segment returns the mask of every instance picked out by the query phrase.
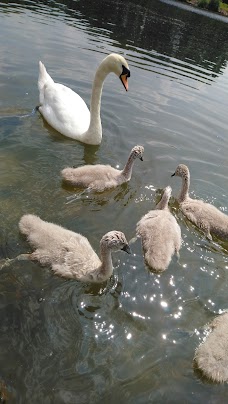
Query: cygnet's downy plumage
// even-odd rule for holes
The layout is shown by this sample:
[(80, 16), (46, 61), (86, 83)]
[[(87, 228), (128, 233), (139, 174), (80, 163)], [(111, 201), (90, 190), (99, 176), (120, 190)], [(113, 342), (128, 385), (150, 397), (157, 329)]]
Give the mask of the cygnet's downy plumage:
[(143, 146), (135, 146), (131, 151), (127, 162), (123, 170), (119, 170), (108, 165), (86, 165), (81, 167), (75, 168), (71, 168), (69, 167), (62, 170), (61, 174), (64, 181), (76, 187), (81, 188), (88, 188), (98, 192), (101, 192), (107, 189), (114, 188), (124, 183), (129, 181), (131, 178), (133, 165), (136, 158), (143, 160), (143, 154), (144, 150)]
[(227, 356), (228, 348), (228, 313), (225, 312), (214, 319), (208, 326), (211, 330), (210, 334), (206, 338), (203, 342), (196, 350), (195, 354), (194, 361), (197, 367), (202, 371), (203, 375), (215, 382), (228, 382), (228, 354)]
[(186, 217), (193, 223), (203, 231), (205, 235), (208, 239), (212, 240), (212, 233), (221, 239), (228, 240), (228, 216), (223, 213), (214, 206), (201, 200), (193, 199), (189, 197), (190, 177), (190, 173), (188, 167), (183, 164), (179, 164), (175, 172), (172, 176), (178, 176), (182, 178), (182, 186), (178, 200), (181, 210)]
[(137, 236), (141, 237), (145, 261), (148, 266), (155, 271), (164, 271), (168, 266), (174, 253), (178, 255), (181, 245), (181, 230), (174, 216), (169, 212), (168, 204), (172, 190), (170, 186), (167, 186), (164, 190), (161, 200), (156, 206), (155, 210), (150, 211), (144, 216), (141, 219), (136, 226), (136, 232)]
[(104, 235), (100, 242), (100, 259), (91, 246), (87, 238), (79, 234), (64, 228), (58, 225), (44, 221), (35, 215), (27, 214), (22, 217), (19, 223), (19, 228), (22, 234), (26, 235), (28, 241), (36, 250), (28, 256), (32, 260), (37, 260), (41, 265), (50, 266), (55, 274), (67, 278), (73, 278), (83, 282), (94, 282), (99, 283), (108, 280), (112, 274), (113, 269), (111, 253), (115, 251), (122, 250), (131, 253), (125, 235), (119, 231), (111, 231)]

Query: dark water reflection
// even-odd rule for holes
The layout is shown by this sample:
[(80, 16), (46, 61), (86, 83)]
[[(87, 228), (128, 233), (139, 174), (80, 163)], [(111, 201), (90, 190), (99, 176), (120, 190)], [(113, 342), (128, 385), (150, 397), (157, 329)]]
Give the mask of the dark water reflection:
[[(27, 262), (12, 263), (2, 270), (0, 281), (0, 304), (1, 318), (0, 387), (1, 397), (10, 403), (149, 403), (222, 403), (228, 400), (227, 385), (217, 386), (202, 380), (192, 364), (195, 349), (205, 335), (203, 325), (227, 307), (227, 293), (228, 245), (218, 240), (210, 242), (180, 214), (174, 196), (178, 193), (180, 182), (169, 177), (181, 161), (189, 165), (192, 180), (191, 195), (205, 199), (227, 213), (227, 171), (228, 35), (227, 22), (181, 9), (157, 0), (131, 1), (57, 1), (0, 2), (0, 49), (1, 56), (0, 83), (1, 88), (0, 107), (0, 259), (11, 258), (30, 249), (18, 232), (18, 222), (22, 214), (30, 212), (86, 235), (97, 252), (102, 234), (114, 228), (123, 230), (129, 240), (135, 236), (135, 223), (159, 200), (162, 188), (169, 184), (174, 188), (170, 206), (181, 226), (183, 241), (179, 262), (174, 259), (165, 274), (157, 275), (145, 268), (139, 240), (131, 243), (132, 257), (120, 252), (114, 255), (114, 274), (106, 284), (94, 286), (58, 279), (46, 268)], [(109, 52), (118, 52), (126, 56), (131, 69), (128, 94), (124, 93), (116, 78), (109, 76), (105, 82), (102, 100), (103, 141), (100, 147), (86, 146), (65, 138), (47, 125), (38, 114), (23, 118), (18, 116), (32, 112), (38, 102), (37, 79), (39, 59), (43, 60), (53, 78), (73, 88), (89, 103), (92, 78), (97, 64)], [(131, 182), (115, 190), (100, 194), (82, 193), (61, 184), (60, 171), (64, 166), (101, 163), (122, 167), (135, 143), (145, 145), (144, 163), (136, 162)]]
[[(149, 60), (147, 51), (151, 51), (154, 61), (168, 70), (173, 62), (173, 68), (181, 74), (203, 77), (203, 69), (207, 70), (204, 78), (210, 80), (207, 73), (210, 71), (211, 80), (226, 67), (228, 52), (227, 47), (228, 37), (227, 20), (219, 21), (214, 18), (209, 18), (176, 8), (156, 0), (146, 0), (125, 2), (121, 1), (102, 1), (96, 2), (89, 0), (85, 2), (73, 0), (63, 1), (65, 2), (42, 1), (38, 3), (31, 1), (21, 1), (17, 4), (6, 1), (1, 1), (2, 11), (6, 13), (19, 13), (29, 9), (40, 14), (40, 15), (50, 13), (51, 18), (62, 17), (68, 23), (76, 26), (81, 23), (83, 27), (94, 39), (96, 46), (105, 38), (109, 37), (113, 44), (118, 43), (122, 49), (131, 47), (135, 49), (140, 48), (139, 61), (140, 67)], [(191, 67), (188, 69), (188, 62)]]

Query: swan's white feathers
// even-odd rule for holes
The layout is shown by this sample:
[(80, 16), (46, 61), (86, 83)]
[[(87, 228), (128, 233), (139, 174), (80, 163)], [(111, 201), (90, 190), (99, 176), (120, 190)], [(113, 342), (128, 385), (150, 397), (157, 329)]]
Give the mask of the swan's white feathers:
[(49, 124), (61, 133), (64, 131), (65, 136), (71, 137), (72, 131), (80, 140), (80, 135), (88, 130), (90, 121), (90, 112), (84, 100), (76, 93), (69, 88), (61, 84), (54, 82), (44, 86), (41, 92), (42, 94), (41, 99), (43, 100), (39, 109), (42, 114)]
[(102, 130), (100, 114), (100, 108), (103, 83), (108, 73), (114, 72), (119, 78), (123, 70), (123, 66), (129, 70), (126, 60), (121, 56), (117, 54), (112, 54), (104, 58), (96, 71), (93, 83), (90, 106), (90, 112), (83, 99), (76, 93), (69, 88), (61, 84), (55, 83), (51, 77), (47, 72), (43, 63), (39, 62), (39, 68), (38, 87), (40, 94), (40, 102), (39, 111), (50, 125), (65, 136), (78, 140), (85, 143), (95, 145), (100, 144), (102, 137)]
[(44, 88), (47, 84), (52, 85), (50, 84), (54, 84), (54, 82), (50, 75), (48, 74), (44, 65), (40, 60), (39, 65), (39, 71), (38, 84), (39, 94), (40, 104), (42, 105), (44, 101)]

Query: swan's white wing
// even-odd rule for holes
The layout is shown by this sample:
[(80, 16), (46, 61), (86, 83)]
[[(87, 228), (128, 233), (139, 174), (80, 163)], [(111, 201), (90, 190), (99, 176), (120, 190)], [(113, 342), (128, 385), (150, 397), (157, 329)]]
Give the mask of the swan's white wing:
[(76, 93), (69, 88), (59, 83), (49, 83), (44, 86), (43, 91), (43, 102), (39, 109), (41, 113), (50, 125), (64, 135), (72, 138), (76, 138), (88, 130), (90, 119), (90, 112), (84, 100)]

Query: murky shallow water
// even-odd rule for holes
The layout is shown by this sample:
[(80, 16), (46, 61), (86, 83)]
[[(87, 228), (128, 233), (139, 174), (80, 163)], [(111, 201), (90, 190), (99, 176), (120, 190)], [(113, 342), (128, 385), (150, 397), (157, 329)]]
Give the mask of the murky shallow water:
[[(151, 1), (150, 9), (141, 4), (101, 0), (96, 2), (84, 1), (44, 2), (0, 2), (0, 88), (0, 203), (1, 209), (0, 258), (13, 257), (30, 249), (18, 232), (18, 222), (22, 214), (29, 212), (86, 235), (97, 251), (101, 235), (114, 228), (123, 230), (129, 240), (134, 237), (135, 225), (142, 215), (155, 206), (162, 188), (170, 184), (176, 196), (181, 182), (169, 177), (179, 163), (187, 163), (191, 172), (191, 193), (212, 203), (227, 212), (227, 170), (228, 36), (227, 23), (183, 10), (158, 1)], [(228, 269), (227, 244), (206, 241), (198, 231), (181, 216), (173, 196), (171, 207), (181, 226), (183, 242), (179, 264), (175, 259), (163, 275), (149, 274), (144, 265), (139, 241), (132, 245), (133, 256), (118, 253), (114, 255), (115, 272), (109, 283), (96, 286), (82, 285), (75, 281), (65, 281), (53, 276), (48, 269), (29, 263), (15, 263), (1, 271), (0, 288), (1, 333), (0, 374), (1, 394), (9, 403), (86, 403), (90, 402), (133, 403), (193, 403), (197, 402), (218, 403), (226, 402), (228, 398), (227, 386), (218, 386), (202, 381), (192, 367), (193, 352), (203, 337), (203, 325), (227, 307)], [(37, 77), (39, 60), (43, 61), (54, 79), (73, 88), (89, 103), (92, 79), (96, 67), (105, 55), (112, 52), (124, 54), (131, 68), (129, 92), (125, 93), (119, 81), (111, 75), (106, 79), (102, 99), (103, 140), (100, 147), (86, 146), (65, 138), (47, 125), (39, 114), (24, 119), (17, 116), (31, 112), (38, 103)], [(72, 191), (62, 187), (59, 172), (66, 165), (94, 164), (100, 162), (122, 167), (130, 150), (137, 143), (145, 146), (144, 162), (136, 161), (132, 182), (113, 191), (98, 195), (88, 194), (68, 204)]]

